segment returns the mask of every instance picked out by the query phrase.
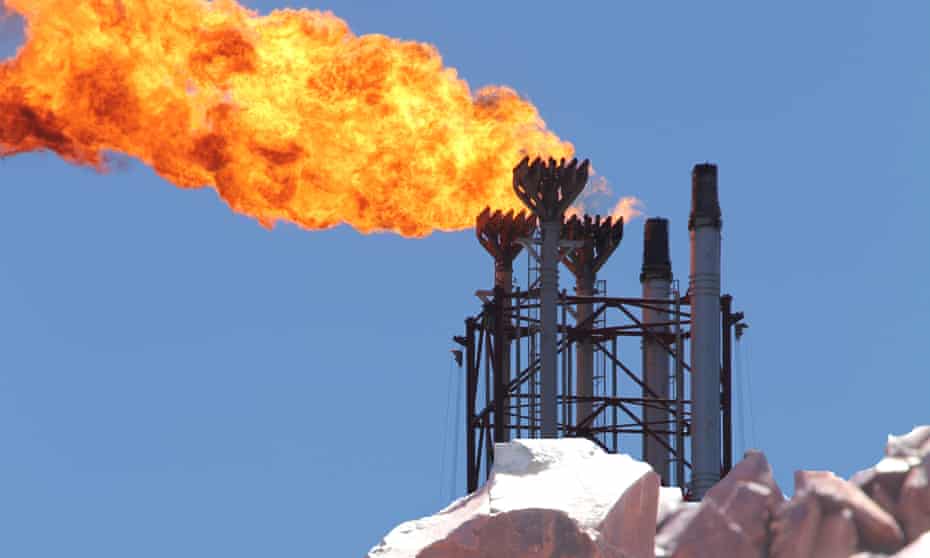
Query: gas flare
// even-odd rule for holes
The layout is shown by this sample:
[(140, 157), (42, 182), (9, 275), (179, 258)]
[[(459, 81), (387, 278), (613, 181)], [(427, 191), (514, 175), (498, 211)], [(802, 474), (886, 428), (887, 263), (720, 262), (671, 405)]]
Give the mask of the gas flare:
[(252, 216), (268, 227), (281, 220), (312, 230), (347, 223), (361, 232), (392, 231), (405, 236), (424, 236), (435, 230), (465, 230), (485, 206), (506, 211), (523, 209), (512, 190), (512, 167), (525, 156), (572, 157), (573, 147), (548, 130), (535, 107), (508, 87), (489, 86), (474, 93), (431, 45), (375, 35), (354, 35), (345, 22), (329, 12), (280, 9), (262, 17), (230, 0), (5, 0), (6, 8), (25, 17), (27, 40), (14, 58), (0, 64), (0, 156), (46, 149), (69, 161), (106, 170), (106, 152), (121, 152), (142, 160), (168, 181), (185, 188), (213, 187), (233, 210)]

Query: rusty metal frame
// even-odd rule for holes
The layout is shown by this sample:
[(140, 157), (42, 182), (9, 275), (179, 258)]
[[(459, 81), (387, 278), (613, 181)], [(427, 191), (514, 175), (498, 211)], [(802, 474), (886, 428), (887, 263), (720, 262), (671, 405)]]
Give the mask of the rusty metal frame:
[[(621, 444), (620, 435), (654, 436), (668, 451), (671, 462), (676, 464), (673, 486), (678, 486), (687, 492), (690, 442), (690, 402), (684, 395), (691, 372), (685, 353), (689, 344), (690, 308), (687, 297), (669, 301), (622, 297), (593, 296), (587, 297), (567, 296), (563, 293), (559, 300), (561, 320), (558, 327), (557, 355), (563, 366), (567, 366), (568, 382), (562, 386), (558, 398), (558, 408), (580, 401), (591, 401), (592, 413), (566, 422), (562, 416), (558, 425), (559, 435), (589, 438), (609, 452), (620, 452), (626, 447), (638, 447), (639, 441)], [(479, 314), (465, 319), (465, 335), (454, 339), (465, 349), (466, 397), (465, 413), (466, 441), (466, 489), (472, 493), (489, 473), (494, 459), (494, 440), (515, 438), (517, 434), (539, 436), (540, 426), (533, 415), (540, 394), (530, 389), (523, 389), (539, 370), (539, 358), (514, 371), (508, 383), (499, 372), (503, 367), (505, 355), (515, 355), (519, 365), (521, 350), (497, 350), (502, 346), (537, 334), (539, 325), (525, 312), (538, 304), (538, 290), (505, 292), (498, 288), (486, 300)], [(659, 398), (646, 387), (640, 375), (619, 356), (616, 341), (622, 337), (650, 338), (666, 350), (676, 363), (675, 398)], [(582, 339), (588, 339), (610, 364), (615, 378), (611, 382), (614, 393), (584, 397), (562, 391), (574, 384), (574, 359), (564, 358)], [(732, 295), (722, 295), (721, 302), (723, 338), (721, 360), (721, 419), (723, 426), (723, 475), (732, 467), (732, 392), (730, 386), (732, 375), (732, 333), (743, 318), (743, 313), (732, 313)], [(652, 330), (657, 324), (643, 324), (633, 309), (658, 308), (670, 318), (663, 324), (676, 327), (670, 334), (658, 335)], [(573, 306), (582, 300), (594, 306), (591, 316), (581, 323), (568, 323), (563, 307)], [(615, 391), (619, 379), (638, 385), (644, 392), (643, 397), (619, 397)], [(641, 410), (646, 407), (665, 408), (669, 413), (669, 420), (645, 424)], [(609, 309), (619, 310), (621, 322), (598, 328), (591, 327)]]

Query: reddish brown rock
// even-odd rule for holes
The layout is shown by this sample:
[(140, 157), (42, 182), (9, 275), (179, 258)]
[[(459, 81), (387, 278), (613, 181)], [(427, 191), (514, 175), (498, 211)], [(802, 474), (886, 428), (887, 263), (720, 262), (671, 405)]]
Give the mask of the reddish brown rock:
[(894, 498), (887, 494), (882, 484), (877, 483), (870, 487), (868, 494), (883, 510), (899, 519), (898, 515), (898, 507)]
[(905, 541), (903, 532), (894, 518), (866, 495), (860, 488), (828, 471), (797, 471), (795, 475), (796, 492), (808, 491), (816, 495), (820, 501), (822, 507), (827, 511), (840, 509), (845, 507), (850, 509), (858, 529), (863, 550), (886, 552), (893, 552), (902, 547)]
[(919, 466), (914, 467), (909, 473), (902, 486), (897, 506), (897, 516), (904, 528), (908, 541), (914, 541), (924, 533), (930, 530), (930, 455), (928, 455)]
[(663, 557), (671, 556), (674, 551), (677, 547), (679, 542), (686, 534), (690, 524), (698, 514), (700, 510), (700, 503), (692, 502), (688, 502), (671, 512), (664, 520), (661, 525), (655, 539), (656, 549), (656, 556)]
[[(636, 482), (626, 489), (598, 527), (597, 543), (605, 556), (622, 558), (629, 557), (652, 557), (654, 552), (654, 534), (656, 530), (655, 521), (644, 521), (646, 517), (657, 518), (660, 481), (659, 476), (652, 471), (640, 477)], [(648, 536), (642, 532), (645, 528), (649, 530)]]
[(866, 493), (875, 498), (875, 493), (880, 491), (891, 500), (896, 501), (905, 478), (910, 470), (918, 461), (914, 458), (886, 457), (872, 467), (858, 472), (850, 478), (849, 482), (859, 487)]
[(537, 558), (609, 558), (602, 554), (593, 542), (565, 512), (555, 510), (525, 509), (488, 516), (478, 517), (460, 526), (452, 536), (428, 546), (417, 554), (417, 558), (495, 558), (504, 557)]
[(674, 515), (668, 519), (656, 539), (658, 551), (663, 555), (679, 558), (710, 556), (725, 556), (757, 558), (765, 555), (768, 539), (768, 523), (774, 511), (782, 503), (783, 499), (764, 454), (752, 450), (732, 469), (728, 475), (709, 490), (699, 507)]
[(770, 490), (769, 502), (775, 507), (780, 506), (783, 501), (783, 495), (775, 480), (770, 466), (764, 454), (757, 450), (749, 450), (744, 454), (744, 458), (734, 466), (726, 476), (709, 490), (706, 496), (721, 502), (727, 500), (728, 496), (724, 494), (734, 488), (739, 482), (752, 482), (766, 486)]
[(699, 558), (724, 556), (730, 558), (761, 558), (764, 550), (754, 545), (738, 526), (729, 522), (713, 501), (704, 500), (693, 512), (679, 514), (669, 522), (667, 528), (663, 530), (663, 538), (656, 538), (660, 552), (656, 555), (674, 558)]
[(848, 508), (844, 508), (838, 512), (822, 517), (812, 556), (819, 558), (847, 558), (856, 552), (858, 540), (857, 531), (852, 512)]
[(809, 492), (796, 493), (792, 500), (783, 505), (777, 513), (771, 524), (772, 538), (770, 549), (770, 558), (812, 558), (822, 515), (819, 501), (815, 495)]

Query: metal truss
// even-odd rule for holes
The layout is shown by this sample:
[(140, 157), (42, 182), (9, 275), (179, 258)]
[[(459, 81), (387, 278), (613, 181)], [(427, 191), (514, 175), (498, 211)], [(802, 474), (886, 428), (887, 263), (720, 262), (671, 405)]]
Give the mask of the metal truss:
[[(569, 296), (562, 290), (558, 300), (559, 315), (557, 349), (559, 363), (558, 410), (558, 434), (562, 437), (585, 437), (607, 451), (631, 453), (641, 447), (645, 437), (654, 438), (667, 450), (672, 471), (662, 484), (681, 487), (687, 498), (690, 475), (691, 368), (687, 363), (691, 318), (688, 295), (681, 296), (676, 286), (670, 300), (592, 296)], [(476, 490), (493, 465), (495, 441), (541, 437), (540, 405), (539, 288), (532, 282), (529, 290), (508, 292), (502, 287), (477, 293), (483, 302), (480, 313), (465, 319), (465, 334), (454, 338), (463, 348), (465, 377), (466, 478), (468, 492)], [(721, 366), (722, 476), (732, 467), (731, 352), (733, 331), (741, 326), (742, 313), (732, 313), (732, 296), (721, 296), (722, 357)], [(620, 342), (626, 338), (647, 339), (664, 349), (673, 363), (668, 398), (661, 398), (643, 382), (640, 350), (622, 352)], [(582, 343), (593, 344), (597, 360), (594, 395), (578, 396), (575, 352)], [(645, 324), (640, 317), (644, 308), (654, 310), (664, 321)], [(584, 319), (576, 321), (574, 309), (580, 304), (591, 305), (592, 312)], [(645, 421), (645, 408), (658, 409), (661, 420)], [(579, 417), (579, 409), (589, 410)]]

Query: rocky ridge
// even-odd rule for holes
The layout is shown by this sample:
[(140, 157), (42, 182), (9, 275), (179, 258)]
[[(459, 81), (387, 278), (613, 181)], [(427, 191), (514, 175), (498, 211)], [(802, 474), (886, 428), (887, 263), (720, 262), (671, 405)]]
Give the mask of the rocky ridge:
[(380, 544), (371, 550), (367, 558), (692, 558), (715, 557), (752, 558), (930, 558), (930, 426), (921, 426), (902, 436), (889, 436), (883, 460), (845, 480), (827, 471), (796, 471), (793, 497), (785, 499), (762, 452), (750, 450), (728, 475), (713, 487), (701, 502), (684, 502), (678, 490), (659, 486), (658, 476), (645, 464), (625, 455), (608, 455), (592, 442), (583, 439), (521, 440), (495, 446), (497, 460), (486, 486), (452, 504), (434, 516), (402, 524), (390, 532)]

